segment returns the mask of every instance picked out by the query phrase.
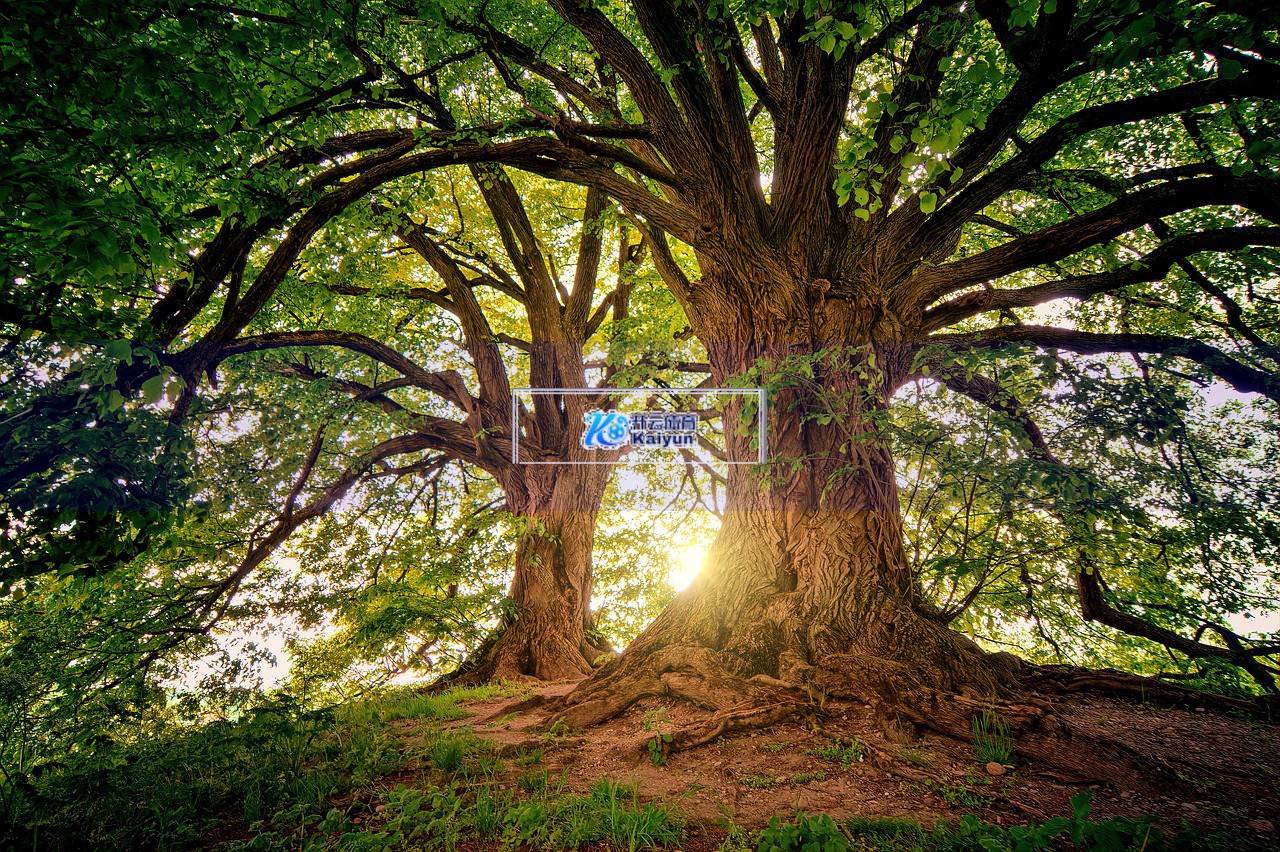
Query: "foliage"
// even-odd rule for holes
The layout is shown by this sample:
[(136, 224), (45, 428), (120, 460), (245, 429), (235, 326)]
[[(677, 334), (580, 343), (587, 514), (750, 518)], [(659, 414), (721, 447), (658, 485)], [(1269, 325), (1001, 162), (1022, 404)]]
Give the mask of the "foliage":
[(838, 763), (841, 767), (848, 768), (853, 764), (862, 760), (864, 755), (864, 748), (861, 742), (855, 738), (846, 742), (834, 740), (810, 750), (808, 753), (828, 761)]
[(666, 729), (671, 724), (666, 708), (660, 707), (646, 711), (643, 724), (644, 730), (654, 734), (647, 741), (646, 746), (650, 760), (654, 766), (662, 766), (666, 764), (666, 747), (673, 742), (673, 736)]
[(984, 709), (973, 716), (971, 723), (975, 753), (979, 762), (1006, 764), (1011, 760), (1015, 745), (1010, 726), (1007, 720), (993, 711)]
[(1125, 852), (1136, 849), (1155, 850), (1197, 850), (1209, 848), (1222, 839), (1200, 834), (1185, 828), (1170, 837), (1153, 825), (1154, 818), (1133, 819), (1123, 817), (1089, 820), (1091, 793), (1083, 792), (1071, 798), (1072, 815), (1052, 818), (1044, 823), (1006, 826), (983, 822), (972, 814), (964, 815), (954, 827), (942, 821), (929, 831), (913, 822), (888, 819), (851, 819), (839, 824), (827, 816), (800, 816), (795, 824), (784, 824), (775, 817), (759, 836), (759, 850), (844, 849), (880, 850), (886, 852), (1027, 852), (1031, 850), (1063, 848), (1062, 843), (1068, 840), (1074, 849), (1101, 852)]
[[(332, 799), (348, 791), (372, 791), (382, 777), (407, 766), (407, 741), (391, 721), (410, 718), (426, 724), (460, 718), (459, 702), (485, 697), (483, 692), (459, 690), (425, 698), (411, 690), (399, 690), (335, 708), (308, 709), (286, 694), (250, 708), (233, 721), (218, 720), (202, 725), (155, 725), (132, 731), (118, 727), (92, 731), (62, 756), (5, 775), (4, 785), (11, 826), (8, 844), (19, 848), (38, 841), (40, 848), (78, 848), (85, 842), (108, 848), (189, 848), (199, 845), (206, 833), (216, 826), (285, 819), (286, 814), (308, 819), (325, 814)], [(474, 748), (459, 739), (439, 738), (459, 749)]]
[(845, 852), (850, 848), (848, 839), (830, 816), (800, 816), (795, 823), (784, 824), (776, 817), (771, 818), (768, 827), (761, 832), (757, 841), (758, 852)]

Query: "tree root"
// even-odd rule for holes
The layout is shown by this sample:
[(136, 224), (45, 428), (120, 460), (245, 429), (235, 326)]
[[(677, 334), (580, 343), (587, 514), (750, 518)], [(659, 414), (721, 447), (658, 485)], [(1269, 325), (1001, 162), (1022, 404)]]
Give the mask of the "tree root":
[[(870, 708), (886, 742), (901, 742), (927, 732), (966, 744), (973, 742), (973, 718), (983, 711), (996, 713), (1010, 724), (1019, 756), (1040, 768), (1053, 771), (1065, 782), (1081, 784), (1107, 783), (1117, 759), (1135, 766), (1166, 784), (1182, 786), (1184, 776), (1169, 763), (1094, 729), (1082, 730), (1059, 717), (1049, 703), (1026, 688), (1002, 688), (998, 697), (964, 694), (927, 686), (903, 663), (849, 655), (831, 656), (816, 666), (782, 672), (787, 679), (769, 675), (749, 677), (726, 670), (716, 653), (706, 648), (670, 647), (649, 653), (640, 665), (624, 657), (607, 664), (603, 670), (561, 701), (549, 724), (561, 720), (577, 728), (592, 727), (616, 716), (646, 697), (689, 702), (712, 712), (704, 719), (670, 730), (671, 740), (660, 744), (664, 754), (698, 748), (723, 736), (771, 726), (796, 715), (821, 715), (829, 699), (854, 700)], [(893, 750), (863, 740), (876, 765), (906, 780), (923, 784), (928, 778), (904, 766)], [(1127, 682), (1105, 672), (1105, 683)], [(637, 741), (645, 749), (651, 737)]]
[(1152, 678), (1109, 669), (1094, 670), (1069, 666), (1051, 665), (1031, 668), (1021, 677), (1024, 684), (1041, 692), (1065, 694), (1080, 692), (1091, 692), (1132, 698), (1175, 708), (1202, 707), (1225, 711), (1243, 712), (1259, 718), (1274, 719), (1280, 717), (1280, 708), (1274, 700), (1264, 697), (1248, 700), (1214, 694)]
[(564, 699), (564, 708), (554, 717), (576, 727), (583, 728), (600, 724), (624, 712), (636, 702), (648, 697), (686, 700), (697, 706), (714, 711), (749, 713), (763, 707), (803, 703), (796, 690), (776, 679), (767, 681), (745, 678), (726, 669), (719, 661), (714, 651), (700, 647), (671, 646), (654, 651), (638, 661), (625, 655), (607, 663), (596, 675)]
[(773, 705), (741, 711), (716, 713), (705, 721), (683, 726), (672, 732), (671, 751), (679, 751), (692, 749), (714, 741), (722, 736), (762, 727), (769, 727), (801, 711), (804, 707), (796, 702), (784, 702)]

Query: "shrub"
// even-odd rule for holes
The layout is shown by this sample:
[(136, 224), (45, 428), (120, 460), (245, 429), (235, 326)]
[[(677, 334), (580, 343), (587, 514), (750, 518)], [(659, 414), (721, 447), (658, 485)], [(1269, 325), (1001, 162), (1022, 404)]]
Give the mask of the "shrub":
[(826, 814), (818, 816), (799, 815), (795, 824), (784, 824), (776, 817), (771, 819), (768, 827), (760, 833), (757, 844), (757, 852), (842, 852), (848, 852), (850, 846), (849, 841), (836, 822)]

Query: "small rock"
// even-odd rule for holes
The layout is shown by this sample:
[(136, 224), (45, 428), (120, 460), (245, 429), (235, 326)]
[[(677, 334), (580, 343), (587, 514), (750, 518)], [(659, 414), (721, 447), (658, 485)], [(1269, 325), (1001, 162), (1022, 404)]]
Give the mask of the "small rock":
[(1129, 798), (1131, 794), (1127, 791), (1121, 791), (1119, 794), (1120, 798), (1125, 799)]
[(1194, 711), (1198, 713), (1202, 713), (1206, 712), (1206, 708), (1204, 707), (1196, 707), (1195, 706)]
[(1194, 803), (1186, 802), (1182, 803), (1180, 807), (1185, 810), (1194, 812), (1198, 810), (1197, 806)]
[(1264, 819), (1256, 819), (1248, 822), (1247, 825), (1250, 830), (1259, 833), (1273, 833), (1275, 829), (1271, 821)]
[(386, 805), (380, 804), (375, 807), (375, 812), (380, 813), (386, 810)]
[(993, 776), (1001, 776), (1007, 773), (1006, 767), (998, 762), (993, 761), (986, 764), (986, 769), (987, 773)]

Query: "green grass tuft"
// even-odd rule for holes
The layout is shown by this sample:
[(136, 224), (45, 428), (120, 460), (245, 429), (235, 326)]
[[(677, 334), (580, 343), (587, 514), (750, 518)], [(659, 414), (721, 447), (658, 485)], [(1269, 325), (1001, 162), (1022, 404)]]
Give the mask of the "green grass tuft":
[(1015, 746), (1015, 742), (1009, 722), (993, 711), (984, 709), (972, 718), (973, 741), (977, 758), (980, 762), (1005, 764), (1010, 762)]

